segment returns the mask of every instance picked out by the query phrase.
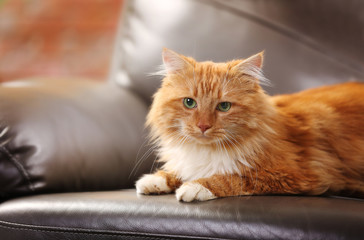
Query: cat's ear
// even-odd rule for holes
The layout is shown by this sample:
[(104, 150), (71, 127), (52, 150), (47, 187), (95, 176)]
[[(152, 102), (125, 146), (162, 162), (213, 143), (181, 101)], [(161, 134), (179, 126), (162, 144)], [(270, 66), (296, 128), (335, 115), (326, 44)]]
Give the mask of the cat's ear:
[(162, 54), (163, 61), (164, 65), (164, 72), (167, 74), (175, 74), (186, 68), (189, 64), (184, 58), (185, 57), (169, 49), (165, 48), (164, 47)]
[(264, 51), (261, 52), (256, 54), (248, 58), (243, 60), (239, 65), (240, 65), (244, 67), (246, 66), (250, 66), (261, 69), (263, 65), (264, 53)]
[(264, 77), (262, 69), (264, 56), (264, 51), (261, 52), (256, 54), (248, 58), (243, 60), (236, 66), (235, 66), (241, 74), (250, 76), (257, 80), (262, 85), (270, 85), (270, 84), (269, 80)]

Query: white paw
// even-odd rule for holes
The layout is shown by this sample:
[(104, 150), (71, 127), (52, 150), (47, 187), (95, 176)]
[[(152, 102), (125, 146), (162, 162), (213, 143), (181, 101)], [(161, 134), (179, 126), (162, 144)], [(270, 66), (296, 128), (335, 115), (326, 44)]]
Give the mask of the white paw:
[(148, 175), (145, 175), (140, 179), (136, 182), (136, 189), (138, 194), (158, 194), (169, 193), (173, 190), (169, 187), (168, 188), (167, 182), (165, 178), (161, 176), (150, 174), (146, 174)]
[(217, 197), (206, 188), (200, 184), (199, 183), (195, 183), (187, 182), (182, 185), (176, 192), (176, 196), (177, 200), (186, 202), (190, 202), (195, 200), (200, 201), (204, 201), (217, 198)]

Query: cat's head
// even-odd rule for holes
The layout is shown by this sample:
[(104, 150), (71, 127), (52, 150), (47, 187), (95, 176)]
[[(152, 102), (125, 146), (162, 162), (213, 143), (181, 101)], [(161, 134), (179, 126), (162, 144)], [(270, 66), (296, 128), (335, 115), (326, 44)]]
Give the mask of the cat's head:
[(244, 59), (221, 63), (207, 62), (198, 62), (191, 58), (176, 53), (167, 49), (163, 49), (164, 77), (161, 87), (154, 96), (153, 104), (147, 118), (147, 125), (151, 127), (152, 138), (168, 144), (188, 144), (217, 145), (225, 142), (231, 146), (244, 139), (248, 139), (259, 129), (267, 104), (267, 98), (259, 84), (265, 79), (262, 74), (263, 52)]

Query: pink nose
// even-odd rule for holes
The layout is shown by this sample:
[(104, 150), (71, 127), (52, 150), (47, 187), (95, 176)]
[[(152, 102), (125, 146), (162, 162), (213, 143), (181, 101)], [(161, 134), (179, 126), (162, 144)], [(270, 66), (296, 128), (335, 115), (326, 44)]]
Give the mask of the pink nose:
[(201, 130), (202, 134), (203, 133), (210, 128), (212, 127), (209, 125), (203, 124), (199, 124), (198, 126)]

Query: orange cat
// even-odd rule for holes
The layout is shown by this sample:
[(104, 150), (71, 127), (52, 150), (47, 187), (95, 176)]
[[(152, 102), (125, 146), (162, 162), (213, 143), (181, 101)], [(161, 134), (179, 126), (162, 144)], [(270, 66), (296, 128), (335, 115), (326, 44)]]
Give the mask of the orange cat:
[(147, 124), (151, 129), (151, 137), (159, 147), (159, 160), (164, 163), (162, 169), (153, 174), (144, 175), (136, 184), (137, 192), (141, 194), (159, 194), (175, 192), (178, 200), (188, 202), (196, 200), (203, 201), (227, 196), (273, 194), (305, 194), (309, 195), (330, 194), (358, 194), (363, 197), (364, 189), (364, 83), (348, 83), (308, 90), (294, 94), (271, 97), (265, 94), (259, 84), (264, 78), (261, 71), (263, 56), (262, 52), (244, 60), (236, 60), (224, 63), (198, 62), (191, 58), (180, 55), (168, 49), (164, 49), (163, 58), (166, 71), (162, 86), (154, 96), (154, 101), (147, 119)]

